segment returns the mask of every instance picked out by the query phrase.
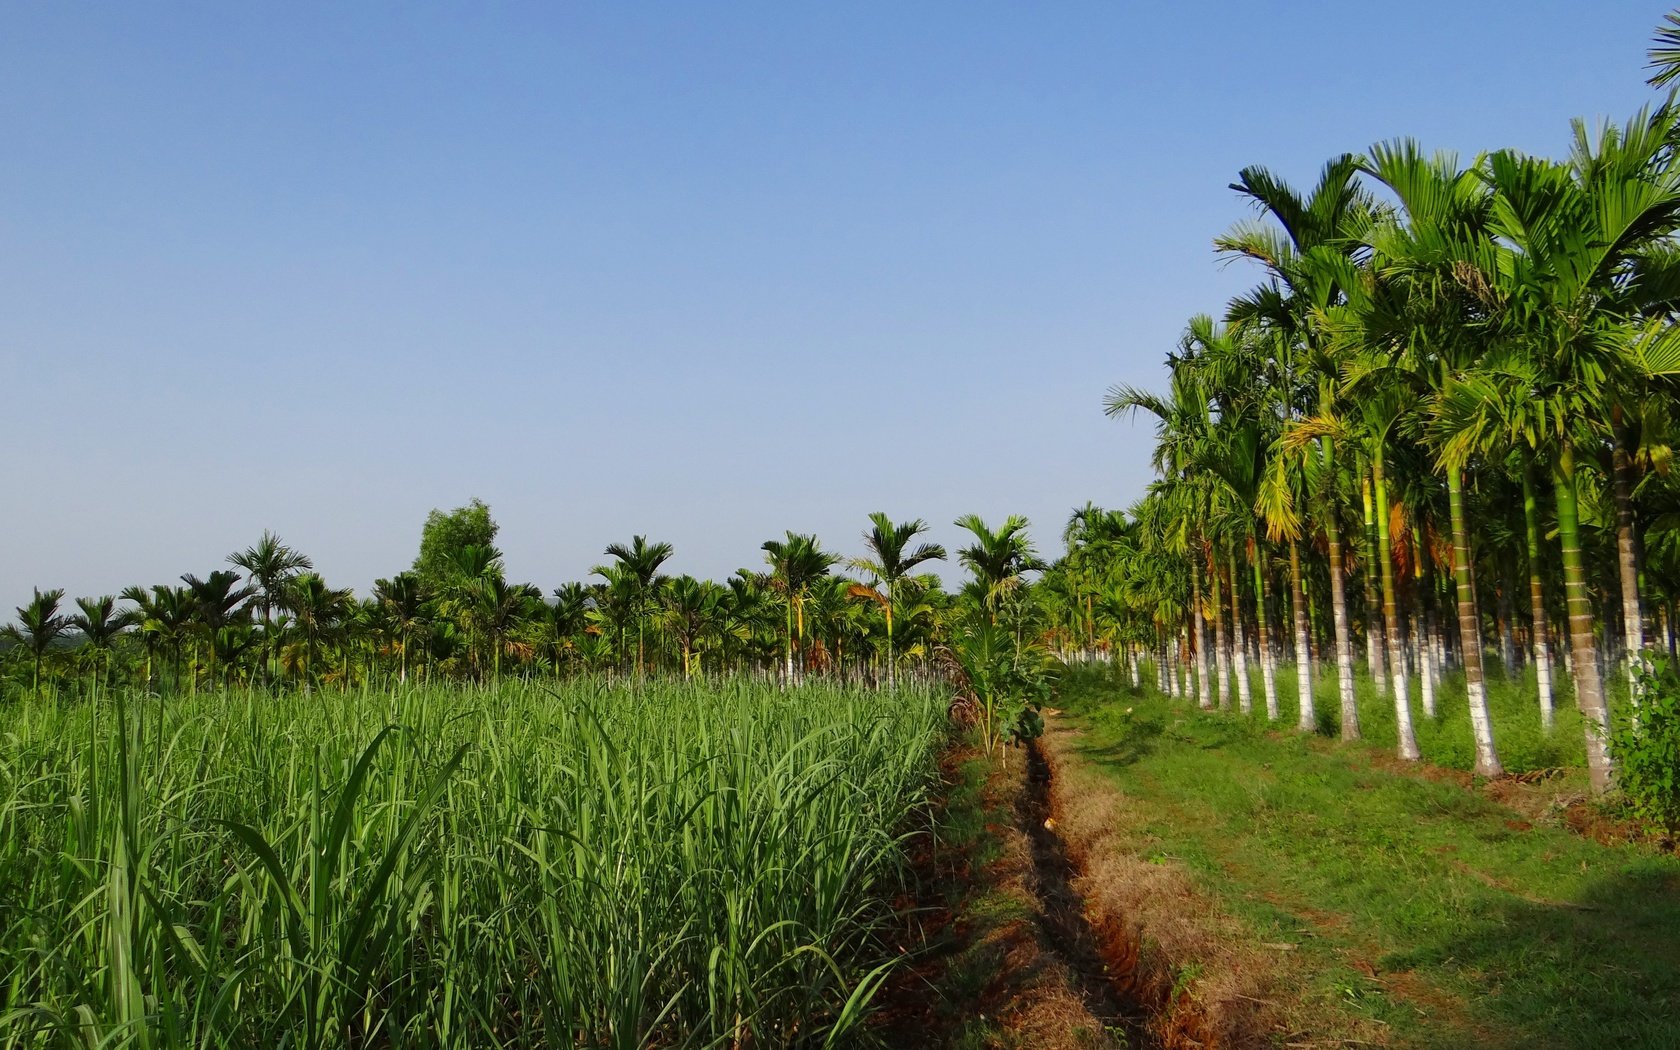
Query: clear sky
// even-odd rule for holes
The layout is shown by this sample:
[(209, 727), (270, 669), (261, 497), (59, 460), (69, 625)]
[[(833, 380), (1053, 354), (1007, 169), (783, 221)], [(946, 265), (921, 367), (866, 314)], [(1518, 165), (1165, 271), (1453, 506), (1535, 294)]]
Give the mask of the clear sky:
[(1128, 505), (1148, 478), (1149, 428), (1106, 421), (1100, 399), (1110, 383), (1153, 384), (1188, 315), (1218, 309), (1255, 274), (1215, 260), (1209, 240), (1245, 213), (1227, 186), (1241, 166), (1260, 162), (1304, 184), (1330, 155), (1401, 134), (1467, 154), (1503, 146), (1561, 154), (1572, 116), (1625, 118), (1653, 98), (1642, 69), (1659, 2), (1130, 3), (4, 4), (0, 26), (0, 609), (24, 602), (32, 584), (88, 595), (210, 571), (269, 527), (309, 554), (332, 583), (364, 589), (412, 562), (426, 512), (480, 497), (493, 507), (511, 576), (548, 588), (585, 575), (606, 544), (639, 532), (676, 544), (672, 570), (719, 577), (760, 560), (759, 543), (791, 527), (855, 555), (868, 511), (928, 519), (949, 545), (959, 513), (1027, 514), (1049, 554), (1071, 507)]

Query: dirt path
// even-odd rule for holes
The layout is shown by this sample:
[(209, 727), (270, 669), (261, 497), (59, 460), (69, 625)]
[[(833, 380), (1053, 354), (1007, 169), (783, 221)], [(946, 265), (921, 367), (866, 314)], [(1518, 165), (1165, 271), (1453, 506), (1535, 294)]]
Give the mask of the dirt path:
[(1125, 1033), (1125, 1046), (1141, 1047), (1155, 1045), (1149, 1038), (1145, 1005), (1129, 994), (1117, 977), (1131, 967), (1137, 952), (1119, 936), (1119, 924), (1110, 919), (1100, 931), (1088, 913), (1087, 902), (1075, 886), (1080, 874), (1054, 819), (1054, 772), (1037, 740), (1026, 749), (1026, 786), (1016, 799), (1017, 826), (1030, 840), (1034, 875), (1032, 886), (1035, 913), (1044, 941), (1067, 968), (1093, 1017), (1106, 1028)]
[(1140, 1004), (1128, 999), (1117, 974), (1125, 972), (1124, 960), (1110, 959), (1114, 927), (1092, 922), (1076, 885), (1080, 875), (1053, 817), (1053, 772), (1043, 753), (1013, 749), (1006, 767), (969, 750), (949, 758), (939, 847), (917, 850), (918, 901), (914, 910), (907, 965), (901, 967), (877, 1000), (872, 1035), (883, 1046), (1029, 1048), (1033, 1050), (1145, 1050), (1159, 1045), (1150, 1037)]

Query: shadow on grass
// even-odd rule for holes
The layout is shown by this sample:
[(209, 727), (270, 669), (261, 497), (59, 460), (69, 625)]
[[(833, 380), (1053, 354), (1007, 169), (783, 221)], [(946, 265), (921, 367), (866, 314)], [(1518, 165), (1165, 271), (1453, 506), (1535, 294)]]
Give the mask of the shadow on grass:
[(1081, 753), (1095, 760), (1120, 767), (1132, 765), (1154, 753), (1157, 741), (1165, 731), (1165, 722), (1161, 718), (1128, 719), (1118, 732), (1111, 731), (1112, 738), (1099, 744), (1087, 743), (1079, 747)]
[(1511, 1035), (1509, 1046), (1555, 1047), (1559, 1050), (1680, 1046), (1680, 876), (1671, 865), (1652, 860), (1635, 862), (1622, 871), (1594, 882), (1572, 900), (1551, 902), (1508, 898), (1462, 930), (1382, 959), (1384, 969), (1438, 968), (1456, 971), (1490, 990), (1475, 1001), (1475, 1012)]

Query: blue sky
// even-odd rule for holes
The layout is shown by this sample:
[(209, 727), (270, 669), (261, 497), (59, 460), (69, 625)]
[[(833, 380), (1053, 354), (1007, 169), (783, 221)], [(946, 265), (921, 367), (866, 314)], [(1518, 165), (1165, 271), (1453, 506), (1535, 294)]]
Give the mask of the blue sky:
[(1255, 275), (1216, 261), (1209, 240), (1246, 213), (1226, 186), (1243, 165), (1259, 163), (1306, 183), (1328, 156), (1401, 134), (1466, 154), (1503, 146), (1560, 154), (1573, 116), (1625, 118), (1655, 96), (1643, 83), (1644, 50), (1664, 5), (1620, 2), (1458, 3), (306, 5), (7, 4), (0, 42), (0, 483), (0, 608), (24, 602), (33, 584), (91, 595), (209, 570), (270, 527), (311, 555), (331, 582), (361, 588), (410, 564), (426, 512), (480, 497), (493, 507), (511, 575), (548, 588), (586, 574), (606, 544), (641, 532), (677, 545), (673, 570), (718, 576), (759, 561), (758, 543), (793, 528), (853, 555), (868, 511), (928, 519), (949, 545), (959, 513), (1026, 514), (1049, 552), (1072, 506), (1129, 504), (1148, 480), (1148, 427), (1104, 420), (1100, 397), (1111, 383), (1151, 384), (1190, 314), (1218, 310)]

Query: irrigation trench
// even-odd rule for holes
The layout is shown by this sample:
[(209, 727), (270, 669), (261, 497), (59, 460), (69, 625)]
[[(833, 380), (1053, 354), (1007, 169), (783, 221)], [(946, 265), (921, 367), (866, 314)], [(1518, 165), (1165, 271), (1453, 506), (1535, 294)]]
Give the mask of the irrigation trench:
[(1053, 769), (1038, 740), (1032, 740), (1026, 750), (1026, 786), (1017, 799), (1016, 814), (1019, 825), (1031, 842), (1035, 915), (1044, 943), (1075, 977), (1089, 1013), (1107, 1029), (1124, 1033), (1123, 1047), (1148, 1047), (1158, 1045), (1149, 1035), (1147, 1008), (1129, 991), (1137, 956), (1136, 944), (1127, 943), (1131, 935), (1114, 918), (1106, 917), (1094, 925), (1087, 911), (1085, 899), (1074, 886), (1079, 871), (1061, 834), (1056, 830)]

